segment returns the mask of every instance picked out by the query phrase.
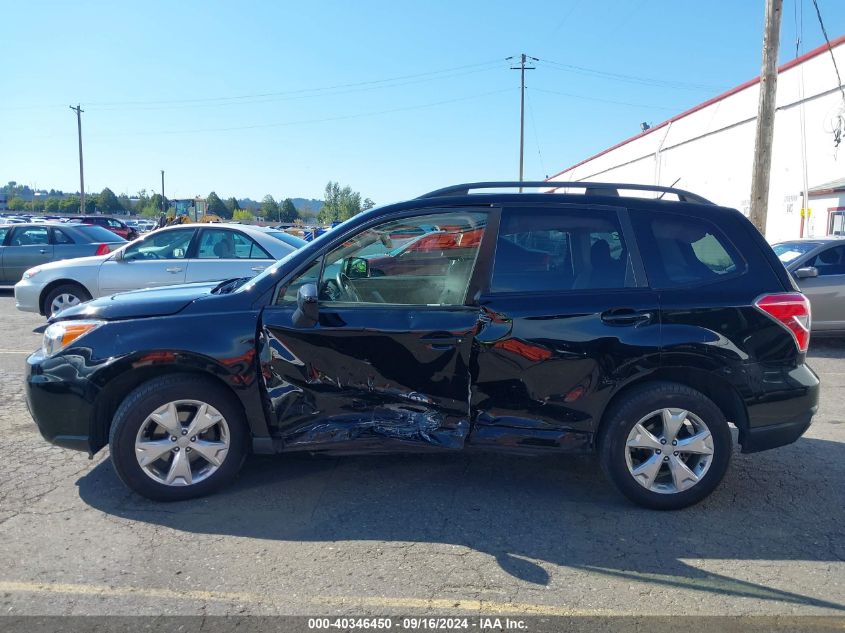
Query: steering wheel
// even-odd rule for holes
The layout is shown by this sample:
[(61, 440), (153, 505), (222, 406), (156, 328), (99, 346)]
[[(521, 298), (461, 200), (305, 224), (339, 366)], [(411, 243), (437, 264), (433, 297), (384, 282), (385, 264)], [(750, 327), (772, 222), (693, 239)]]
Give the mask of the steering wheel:
[(138, 254), (140, 256), (135, 259), (150, 260), (156, 260), (161, 259), (158, 254), (152, 251), (139, 251)]
[(335, 281), (343, 296), (343, 299), (347, 301), (360, 302), (360, 298), (351, 282), (349, 277), (340, 269), (337, 274)]

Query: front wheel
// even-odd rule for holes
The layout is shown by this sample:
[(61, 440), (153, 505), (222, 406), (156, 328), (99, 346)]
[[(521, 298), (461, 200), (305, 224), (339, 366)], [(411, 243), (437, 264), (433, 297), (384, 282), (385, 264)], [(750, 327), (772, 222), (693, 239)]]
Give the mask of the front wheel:
[(57, 314), (66, 308), (78, 305), (81, 303), (91, 300), (91, 295), (86, 289), (79, 285), (74, 283), (70, 283), (61, 285), (51, 290), (44, 299), (42, 308), (45, 315), (49, 318)]
[(703, 394), (680, 384), (660, 382), (638, 388), (629, 394), (610, 411), (599, 442), (599, 454), (602, 467), (614, 485), (629, 499), (645, 507), (664, 510), (679, 509), (698, 503), (712, 492), (723, 478), (731, 458), (732, 444), (730, 429), (721, 410)]
[(181, 375), (168, 375), (146, 382), (128, 395), (115, 414), (110, 433), (110, 450), (113, 463), (119, 477), (132, 490), (153, 500), (167, 501), (189, 499), (207, 494), (233, 479), (241, 467), (247, 450), (248, 432), (242, 409), (233, 396), (212, 381), (201, 376)]

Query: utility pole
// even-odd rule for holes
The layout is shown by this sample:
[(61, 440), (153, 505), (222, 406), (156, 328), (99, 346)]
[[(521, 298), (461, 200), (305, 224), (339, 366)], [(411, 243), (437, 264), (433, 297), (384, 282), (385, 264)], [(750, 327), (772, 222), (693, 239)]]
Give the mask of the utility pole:
[(70, 109), (76, 111), (78, 126), (78, 143), (79, 161), (80, 183), (80, 214), (85, 214), (85, 194), (84, 181), (83, 158), (82, 142), (81, 121), (81, 114), (83, 111), (79, 104), (75, 107), (69, 105)]
[[(540, 59), (522, 53), (520, 56), (520, 65), (510, 68), (514, 70), (520, 70), (521, 76), (520, 114), (520, 138), (519, 161), (519, 181), (524, 181), (524, 126), (525, 92), (525, 71), (534, 69), (536, 67), (526, 66), (527, 60), (538, 61)], [(513, 56), (506, 58), (513, 59)], [(521, 186), (519, 191), (522, 192)]]
[(164, 170), (160, 170), (161, 172), (161, 212), (165, 214), (165, 205), (164, 188), (165, 190), (164, 183), (164, 174), (165, 174)]
[(782, 8), (782, 0), (766, 0), (765, 19), (760, 87), (751, 192), (750, 219), (760, 232), (765, 235), (767, 216), (770, 178), (771, 158), (776, 102), (777, 74), (777, 66)]

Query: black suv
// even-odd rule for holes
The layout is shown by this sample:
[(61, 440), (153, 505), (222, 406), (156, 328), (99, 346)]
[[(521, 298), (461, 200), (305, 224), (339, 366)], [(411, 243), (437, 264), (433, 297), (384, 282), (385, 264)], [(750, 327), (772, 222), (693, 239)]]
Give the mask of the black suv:
[[(45, 330), (43, 348), (28, 358), (27, 401), (43, 436), (57, 445), (95, 453), (108, 444), (117, 474), (132, 490), (157, 500), (184, 499), (207, 493), (235, 477), (247, 453), (499, 450), (517, 453), (596, 453), (608, 477), (623, 494), (641, 505), (661, 509), (683, 508), (704, 498), (718, 485), (728, 466), (735, 440), (748, 453), (792, 443), (807, 429), (817, 408), (819, 380), (804, 361), (809, 340), (809, 305), (760, 233), (739, 213), (677, 189), (615, 184), (510, 182), (461, 185), (360, 214), (278, 262), (257, 277), (123, 293), (64, 310)], [(504, 188), (553, 186), (556, 193), (504, 193)]]

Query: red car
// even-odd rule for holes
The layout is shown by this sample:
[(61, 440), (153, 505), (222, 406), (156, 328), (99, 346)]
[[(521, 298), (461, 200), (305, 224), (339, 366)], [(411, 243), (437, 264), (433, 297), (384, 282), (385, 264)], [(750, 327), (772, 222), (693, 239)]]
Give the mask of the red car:
[(138, 237), (137, 231), (128, 226), (122, 221), (106, 216), (83, 216), (79, 218), (74, 218), (74, 220), (84, 224), (95, 225), (101, 226), (126, 239), (131, 241)]

